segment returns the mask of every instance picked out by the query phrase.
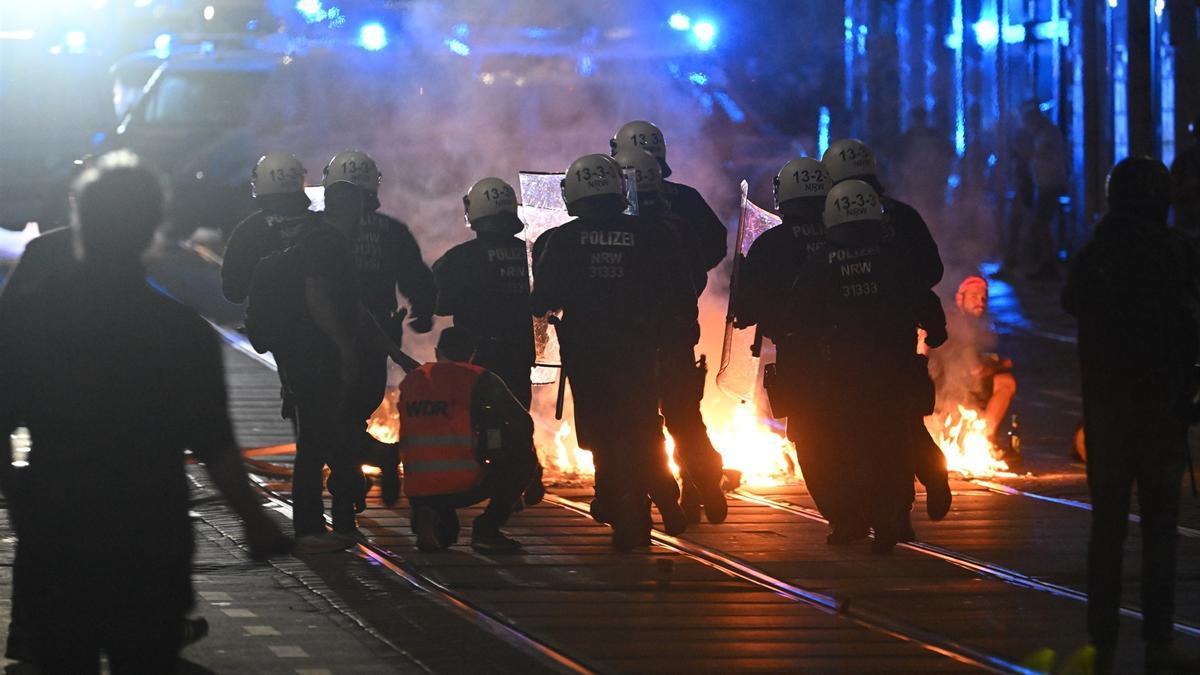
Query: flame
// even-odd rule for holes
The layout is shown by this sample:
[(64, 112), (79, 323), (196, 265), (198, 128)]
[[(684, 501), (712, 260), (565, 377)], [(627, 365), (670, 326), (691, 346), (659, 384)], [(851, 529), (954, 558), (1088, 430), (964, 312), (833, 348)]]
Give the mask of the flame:
[(400, 421), (398, 406), (399, 389), (394, 387), (388, 387), (383, 400), (368, 420), (368, 433), (378, 441), (389, 444), (399, 441)]
[[(742, 483), (753, 486), (780, 485), (800, 478), (792, 444), (760, 419), (753, 405), (741, 403), (728, 410), (723, 421), (708, 426), (709, 437), (722, 457), (725, 468), (742, 472)], [(582, 451), (573, 441), (571, 424), (564, 420), (553, 435), (553, 451), (543, 453), (543, 463), (551, 475), (550, 480), (576, 481), (594, 476), (594, 466), (590, 452)], [(665, 431), (665, 450), (672, 473), (679, 474), (679, 468), (674, 459), (675, 440)]]
[(967, 477), (990, 475), (1007, 472), (1009, 468), (1006, 462), (999, 458), (1000, 453), (991, 440), (991, 435), (986, 422), (978, 411), (959, 404), (957, 410), (946, 414), (943, 420), (937, 415), (927, 417), (925, 421), (928, 430), (946, 457), (948, 469)]

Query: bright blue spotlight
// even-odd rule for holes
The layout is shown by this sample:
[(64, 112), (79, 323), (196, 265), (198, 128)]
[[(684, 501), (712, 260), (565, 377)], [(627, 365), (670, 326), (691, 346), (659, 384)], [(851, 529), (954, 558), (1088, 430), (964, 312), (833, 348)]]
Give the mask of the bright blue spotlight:
[(154, 49), (156, 53), (160, 58), (164, 58), (169, 54), (172, 41), (172, 35), (169, 33), (164, 33), (157, 36), (154, 41)]
[(668, 25), (673, 29), (679, 31), (688, 31), (691, 27), (691, 20), (689, 16), (680, 12), (676, 12), (668, 18)]
[(976, 40), (979, 45), (985, 49), (994, 47), (998, 44), (1000, 35), (1000, 30), (998, 22), (992, 19), (982, 19), (973, 25)]
[(358, 44), (365, 49), (369, 51), (378, 51), (387, 46), (388, 42), (386, 29), (380, 24), (376, 22), (372, 22), (363, 25), (360, 29), (358, 39)]
[(470, 56), (470, 46), (459, 40), (450, 38), (445, 41), (446, 46), (454, 53), (461, 56)]
[(66, 33), (64, 39), (64, 44), (69, 51), (76, 52), (82, 51), (86, 45), (87, 37), (83, 31), (73, 30)]
[(294, 6), (303, 17), (307, 23), (316, 23), (324, 21), (327, 17), (327, 11), (323, 8), (321, 0), (297, 0)]
[(1005, 25), (1001, 32), (1002, 40), (1007, 44), (1015, 44), (1024, 42), (1026, 39), (1026, 29), (1024, 25), (1017, 24), (1015, 25)]
[(708, 21), (699, 21), (692, 25), (692, 31), (697, 47), (704, 51), (712, 48), (717, 31), (716, 25)]
[(691, 72), (688, 76), (689, 81), (694, 84), (700, 86), (706, 85), (708, 82), (708, 76), (701, 72)]

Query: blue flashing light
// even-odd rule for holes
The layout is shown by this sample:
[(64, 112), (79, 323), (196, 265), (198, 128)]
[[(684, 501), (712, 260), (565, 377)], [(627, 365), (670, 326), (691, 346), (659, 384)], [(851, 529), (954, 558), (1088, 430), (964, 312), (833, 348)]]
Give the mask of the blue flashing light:
[(584, 77), (590, 77), (594, 72), (594, 64), (591, 56), (584, 54), (579, 59), (577, 69), (580, 75)]
[(708, 76), (701, 72), (693, 72), (688, 75), (689, 81), (696, 85), (701, 86), (707, 84), (708, 80)]
[(451, 38), (444, 41), (446, 45), (449, 48), (451, 52), (464, 57), (470, 55), (470, 47), (466, 44), (456, 39)]
[(1015, 44), (1025, 42), (1026, 38), (1026, 29), (1024, 25), (1005, 25), (1002, 29), (1001, 34), (1003, 42), (1007, 44)]
[(955, 173), (951, 173), (948, 177), (947, 182), (948, 186), (952, 189), (958, 188), (961, 183), (961, 178), (959, 174)]
[(465, 23), (459, 23), (452, 27), (452, 32), (455, 37), (466, 39), (469, 35), (469, 26)]
[(716, 91), (714, 96), (732, 122), (739, 124), (745, 121), (745, 114), (729, 95), (723, 91)]
[(370, 22), (362, 26), (359, 31), (358, 45), (369, 51), (378, 51), (387, 46), (388, 42), (386, 28), (378, 22)]
[(819, 107), (818, 130), (818, 157), (823, 157), (829, 146), (830, 140), (830, 125), (831, 119), (829, 107), (824, 106)]
[(679, 31), (688, 31), (691, 27), (691, 18), (687, 15), (680, 12), (675, 12), (668, 18), (668, 25), (673, 29)]
[(169, 33), (164, 33), (157, 36), (154, 41), (154, 48), (156, 55), (160, 58), (165, 58), (169, 55), (172, 42), (172, 35)]
[(1064, 40), (1069, 38), (1069, 22), (1064, 19), (1054, 21), (1041, 22), (1035, 25), (1033, 31), (1035, 38), (1042, 40)]
[(709, 21), (700, 21), (693, 24), (691, 31), (696, 45), (700, 50), (705, 51), (711, 49), (714, 43), (717, 32), (716, 25)]
[(93, 146), (99, 146), (105, 141), (107, 137), (104, 132), (97, 132), (92, 136), (91, 142)]
[(987, 158), (987, 164), (989, 167), (993, 167), (997, 164), (998, 160), (998, 156), (994, 153), (990, 153)]
[(999, 43), (1000, 29), (998, 22), (993, 19), (982, 19), (973, 25), (976, 41), (982, 48), (987, 49), (994, 47)]
[(329, 14), (323, 6), (321, 0), (297, 0), (294, 6), (304, 19), (306, 23), (318, 23), (322, 22), (328, 18)]
[(77, 30), (71, 30), (66, 33), (64, 37), (64, 44), (68, 51), (75, 52), (80, 52), (86, 47), (87, 37), (83, 31)]

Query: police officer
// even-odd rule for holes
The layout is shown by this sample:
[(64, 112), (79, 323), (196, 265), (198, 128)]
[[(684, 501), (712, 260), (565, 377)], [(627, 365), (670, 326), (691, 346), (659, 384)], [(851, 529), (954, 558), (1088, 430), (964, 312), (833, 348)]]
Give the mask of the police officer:
[(810, 158), (798, 158), (787, 162), (775, 177), (773, 190), (776, 208), (782, 216), (782, 223), (765, 232), (753, 243), (739, 272), (739, 288), (735, 289), (735, 322), (739, 329), (757, 325), (762, 334), (776, 345), (776, 375), (768, 384), (768, 394), (773, 415), (787, 418), (787, 437), (794, 443), (806, 484), (818, 506), (824, 512), (835, 512), (832, 495), (840, 488), (837, 468), (840, 458), (830, 453), (834, 450), (817, 442), (820, 436), (815, 427), (824, 421), (816, 412), (817, 399), (822, 393), (813, 389), (815, 346), (797, 338), (797, 322), (811, 321), (810, 317), (797, 316), (796, 296), (799, 270), (806, 261), (820, 258), (825, 248), (825, 227), (822, 220), (826, 197), (833, 184), (829, 171), (820, 161)]
[(1143, 547), (1141, 597), (1146, 673), (1199, 671), (1200, 660), (1184, 657), (1172, 648), (1175, 579), (1181, 479), (1187, 459), (1187, 428), (1193, 422), (1196, 384), (1192, 369), (1197, 357), (1197, 334), (1193, 316), (1197, 280), (1187, 245), (1166, 224), (1171, 195), (1169, 171), (1159, 161), (1146, 157), (1123, 159), (1110, 172), (1107, 185), (1108, 211), (1072, 264), (1063, 296), (1063, 307), (1078, 319), (1088, 483), (1092, 501), (1092, 527), (1088, 550), (1088, 629), (1097, 651), (1096, 673), (1113, 673), (1121, 599), (1123, 546), (1127, 530), (1131, 489), (1136, 483)]
[[(378, 192), (383, 179), (375, 161), (363, 151), (347, 150), (334, 155), (323, 170), (323, 185), (327, 186), (337, 181), (347, 181), (363, 189), (364, 217), (353, 243), (354, 265), (358, 281), (359, 295), (366, 309), (397, 345), (402, 343), (404, 312), (397, 313), (397, 289), (409, 302), (410, 327), (417, 333), (427, 333), (432, 327), (432, 318), (437, 293), (432, 273), (423, 260), (419, 246), (405, 223), (377, 211), (381, 207)], [(365, 432), (365, 423), (361, 438), (365, 462), (380, 465), (381, 499), (386, 506), (393, 506), (400, 494), (397, 460), (394, 449), (381, 447)], [(386, 355), (380, 351), (365, 351), (360, 356), (359, 392), (363, 400), (383, 401), (387, 382)]]
[(918, 280), (924, 282), (927, 288), (932, 288), (942, 279), (944, 268), (937, 245), (930, 233), (927, 224), (914, 208), (885, 194), (884, 188), (879, 181), (874, 152), (864, 143), (856, 139), (842, 139), (830, 144), (821, 161), (828, 168), (835, 185), (846, 180), (856, 179), (867, 182), (880, 197), (886, 216), (884, 232), (885, 242), (910, 260), (918, 275)]
[[(667, 146), (661, 130), (651, 122), (639, 120), (627, 123), (621, 127), (610, 141), (611, 154), (615, 154), (628, 148), (640, 148), (651, 153), (659, 163), (663, 177), (662, 197), (683, 224), (681, 231), (682, 237), (694, 239), (685, 246), (694, 246), (699, 253), (699, 264), (705, 273), (717, 266), (727, 254), (727, 232), (723, 223), (696, 189), (684, 184), (665, 180), (673, 174), (666, 157)], [(697, 295), (705, 288), (703, 283), (697, 287)]]
[(795, 285), (795, 313), (804, 320), (792, 322), (794, 332), (783, 341), (803, 346), (801, 370), (809, 376), (813, 391), (820, 393), (805, 401), (805, 413), (823, 421), (806, 429), (813, 447), (821, 448), (825, 458), (836, 458), (836, 462), (819, 462), (817, 485), (830, 487), (817, 504), (832, 526), (829, 543), (842, 544), (866, 537), (868, 526), (874, 530), (873, 552), (889, 553), (897, 542), (913, 538), (908, 516), (912, 498), (912, 464), (904, 438), (912, 411), (907, 389), (913, 359), (918, 297), (927, 292), (909, 271), (904, 260), (884, 245), (882, 203), (873, 189), (864, 181), (848, 180), (832, 187), (826, 197), (823, 218), (827, 240), (823, 254), (809, 257), (801, 264)]
[[(532, 322), (529, 315), (530, 298), (528, 258), (525, 242), (515, 236), (524, 228), (517, 215), (517, 201), (514, 189), (500, 178), (490, 177), (477, 181), (463, 198), (466, 219), (477, 238), (450, 248), (432, 267), (438, 290), (436, 314), (453, 317), (455, 325), (474, 341), (474, 363), (499, 376), (519, 402), (528, 410), (532, 396), (530, 373), (536, 357)], [(537, 503), (542, 495), (539, 466), (526, 494), (526, 503)]]
[(686, 521), (678, 502), (678, 487), (667, 466), (655, 378), (659, 347), (684, 341), (690, 345), (696, 320), (694, 294), (676, 241), (662, 225), (622, 213), (626, 206), (624, 176), (620, 166), (606, 155), (585, 155), (571, 164), (562, 183), (563, 199), (574, 219), (550, 231), (535, 267), (532, 303), (535, 316), (562, 309), (562, 318), (558, 328), (564, 367), (573, 391), (576, 428), (581, 445), (593, 451), (596, 467), (596, 500), (593, 504), (593, 517), (614, 524), (613, 546), (622, 552), (649, 543), (650, 518), (647, 495), (656, 503), (668, 533), (685, 531)]
[(307, 210), (311, 203), (304, 191), (306, 170), (299, 160), (292, 154), (271, 152), (261, 156), (252, 172), (251, 183), (252, 195), (259, 209), (236, 226), (225, 249), (221, 270), (223, 295), (232, 303), (244, 303), (249, 293), (254, 270), (259, 260), (294, 243), (304, 228), (317, 222), (319, 216)]
[[(712, 444), (700, 410), (704, 389), (706, 370), (703, 360), (696, 362), (694, 349), (699, 337), (699, 328), (697, 324), (692, 342), (667, 345), (660, 351), (659, 382), (661, 389), (661, 410), (667, 428), (675, 441), (675, 458), (680, 467), (684, 484), (682, 506), (689, 522), (699, 523), (702, 504), (707, 518), (712, 523), (722, 523), (727, 516), (727, 504), (722, 487), (722, 457)], [(649, 151), (627, 147), (613, 157), (623, 168), (634, 172), (639, 215), (656, 221), (670, 230), (684, 247), (683, 255), (689, 262), (690, 282), (694, 288), (703, 288), (707, 275), (698, 239), (687, 235), (686, 225), (676, 212), (672, 211), (664, 198), (660, 164)]]
[(497, 375), (471, 362), (475, 341), (467, 331), (456, 326), (443, 330), (436, 348), (437, 361), (412, 369), (400, 385), (399, 406), (406, 478), (404, 486), (413, 508), (413, 523), (420, 551), (442, 550), (456, 542), (460, 523), (454, 510), (489, 499), (487, 507), (473, 522), (471, 541), (473, 549), (486, 552), (512, 551), (520, 547), (519, 542), (503, 534), (499, 528), (507, 521), (517, 500), (528, 483), (536, 461), (532, 443), (533, 422), (524, 404), (517, 400)]
[[(885, 194), (879, 179), (874, 152), (865, 144), (857, 139), (842, 139), (831, 144), (822, 157), (822, 162), (829, 170), (835, 185), (846, 180), (856, 179), (869, 183), (879, 196), (885, 212), (884, 243), (894, 254), (907, 260), (917, 280), (930, 290), (943, 279), (944, 267), (937, 246), (920, 214), (912, 207)], [(933, 413), (933, 387), (926, 368), (919, 359), (910, 370), (912, 395), (923, 402), (910, 420), (908, 433), (917, 476), (927, 488), (927, 511), (932, 519), (939, 520), (949, 512), (951, 497), (944, 455), (929, 436), (923, 422), (923, 415)], [(923, 296), (925, 322), (920, 327), (926, 331), (925, 345), (934, 349), (946, 341), (944, 316), (934, 296)]]

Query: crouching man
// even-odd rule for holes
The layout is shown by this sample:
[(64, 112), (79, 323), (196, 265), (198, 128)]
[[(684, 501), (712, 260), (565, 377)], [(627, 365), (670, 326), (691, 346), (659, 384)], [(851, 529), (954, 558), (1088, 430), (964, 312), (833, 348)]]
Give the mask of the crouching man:
[(436, 347), (436, 361), (413, 368), (400, 385), (401, 451), (405, 474), (404, 489), (412, 508), (412, 522), (420, 551), (438, 551), (456, 543), (460, 526), (455, 509), (490, 500), (483, 513), (473, 521), (471, 547), (482, 552), (513, 551), (521, 544), (500, 532), (529, 481), (536, 464), (532, 441), (533, 425), (530, 415), (497, 375), (470, 363), (474, 350), (471, 335), (453, 326), (442, 331)]

